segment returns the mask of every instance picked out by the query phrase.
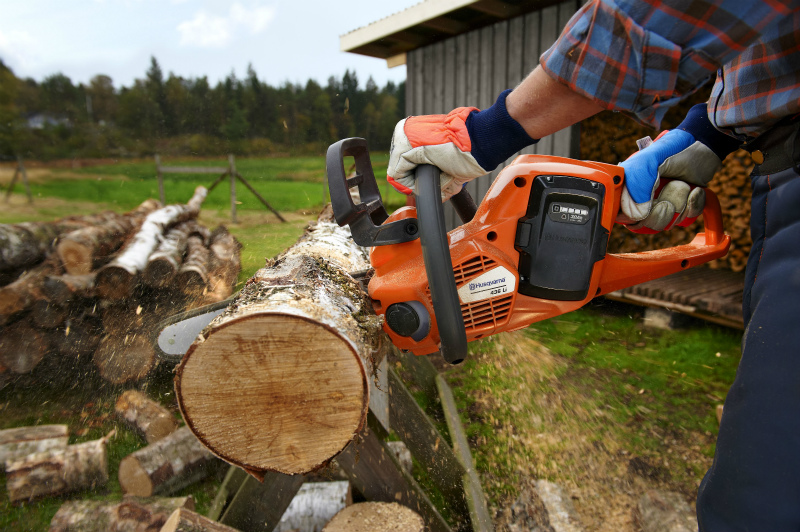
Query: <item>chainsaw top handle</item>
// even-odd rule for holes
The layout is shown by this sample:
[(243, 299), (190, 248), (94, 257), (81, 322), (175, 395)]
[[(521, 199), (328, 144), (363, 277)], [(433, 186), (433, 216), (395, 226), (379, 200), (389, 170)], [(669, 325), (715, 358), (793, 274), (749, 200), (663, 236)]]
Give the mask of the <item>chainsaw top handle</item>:
[(417, 215), (422, 230), (420, 235), (422, 251), (434, 312), (440, 339), (440, 352), (445, 360), (451, 364), (460, 364), (467, 356), (467, 340), (460, 302), (455, 281), (446, 230), (439, 178), (440, 170), (433, 165), (418, 165), (416, 169), (416, 178), (415, 195)]

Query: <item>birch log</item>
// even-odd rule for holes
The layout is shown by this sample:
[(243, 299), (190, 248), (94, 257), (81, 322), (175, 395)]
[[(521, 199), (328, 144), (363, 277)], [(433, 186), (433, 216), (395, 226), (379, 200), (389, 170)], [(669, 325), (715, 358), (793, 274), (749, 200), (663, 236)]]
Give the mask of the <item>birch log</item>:
[(142, 498), (127, 496), (119, 503), (90, 500), (80, 500), (64, 502), (51, 520), (49, 532), (154, 532), (159, 530), (168, 520), (172, 512), (178, 509), (194, 509), (194, 502), (191, 496), (171, 498)]
[(53, 450), (29, 455), (22, 459), (8, 462), (6, 467), (7, 489), (10, 502), (18, 502), (24, 500), (32, 500), (41, 496), (65, 493), (105, 485), (108, 480), (108, 464), (106, 448), (107, 438), (68, 446), (64, 449)]
[(161, 529), (160, 532), (236, 532), (236, 529), (207, 518), (193, 511), (183, 508), (176, 509)]
[(183, 262), (183, 258), (187, 248), (187, 241), (190, 235), (197, 233), (201, 227), (194, 219), (177, 225), (168, 231), (165, 237), (156, 250), (150, 257), (142, 277), (147, 285), (154, 287), (163, 287), (169, 285), (177, 274)]
[(188, 351), (176, 371), (176, 393), (185, 422), (203, 443), (217, 455), (261, 478), (266, 470), (287, 473), (306, 473), (321, 466), (345, 448), (365, 421), (369, 399), (368, 381), (383, 341), (380, 323), (373, 312), (369, 298), (348, 272), (362, 271), (369, 267), (367, 251), (353, 243), (348, 228), (339, 228), (327, 209), (295, 244), (252, 277), (227, 309), (208, 325)]
[(170, 494), (209, 475), (217, 462), (213, 455), (204, 448), (188, 428), (183, 427), (154, 443), (133, 453), (122, 459), (119, 468), (119, 481), (124, 493), (139, 496), (147, 497), (158, 494)]
[(208, 272), (209, 250), (206, 246), (206, 240), (200, 235), (194, 234), (187, 239), (187, 256), (177, 276), (177, 282), (184, 294), (190, 297), (195, 297), (200, 296), (207, 287), (208, 279)]
[(111, 255), (124, 243), (128, 235), (141, 225), (146, 216), (162, 206), (159, 201), (152, 199), (148, 199), (135, 210), (125, 214), (118, 215), (100, 224), (93, 225), (62, 235), (56, 247), (56, 252), (65, 269), (69, 274), (78, 275), (87, 274), (108, 260)]
[(24, 427), (0, 430), (0, 470), (4, 470), (7, 462), (18, 460), (30, 454), (43, 452), (55, 449), (64, 449), (68, 443), (68, 427), (64, 425), (40, 425), (36, 426)]
[(165, 408), (137, 390), (128, 390), (121, 394), (116, 403), (115, 408), (117, 415), (125, 421), (144, 437), (148, 443), (153, 443), (173, 432), (178, 428), (178, 423), (174, 416)]
[(207, 189), (201, 186), (196, 188), (194, 195), (186, 205), (171, 205), (157, 210), (147, 215), (141, 227), (134, 237), (118, 254), (113, 261), (103, 267), (98, 271), (96, 279), (96, 288), (100, 297), (107, 299), (123, 299), (129, 297), (135, 285), (139, 274), (146, 267), (149, 256), (156, 248), (165, 231), (172, 225), (197, 217), (201, 206), (207, 194)]
[(208, 287), (204, 297), (204, 305), (222, 301), (231, 295), (241, 269), (241, 261), (240, 257), (241, 245), (224, 226), (220, 226), (211, 234), (209, 249)]

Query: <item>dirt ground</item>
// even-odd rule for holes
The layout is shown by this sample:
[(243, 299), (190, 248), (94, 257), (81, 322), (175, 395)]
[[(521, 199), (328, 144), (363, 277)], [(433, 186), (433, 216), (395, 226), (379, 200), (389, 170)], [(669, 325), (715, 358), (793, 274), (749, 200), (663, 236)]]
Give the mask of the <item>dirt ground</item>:
[[(681, 484), (672, 480), (669, 470), (675, 467), (695, 467), (703, 471), (711, 466), (711, 459), (704, 455), (694, 441), (708, 436), (692, 434), (672, 435), (664, 438), (664, 445), (657, 456), (632, 456), (608, 429), (609, 416), (600, 409), (587, 410), (591, 390), (579, 389), (564, 368), (567, 362), (540, 344), (518, 332), (496, 335), (496, 349), (487, 362), (496, 364), (500, 370), (511, 374), (525, 373), (529, 385), (510, 390), (501, 396), (488, 390), (475, 397), (475, 406), (469, 413), (470, 421), (495, 424), (495, 430), (507, 433), (508, 449), (504, 452), (488, 452), (490, 463), (489, 471), (502, 471), (502, 466), (492, 467), (490, 459), (502, 459), (513, 454), (519, 474), (518, 491), (524, 497), (536, 479), (547, 479), (561, 485), (570, 495), (586, 531), (601, 532), (632, 532), (641, 530), (635, 519), (636, 502), (646, 490), (652, 488), (680, 492), (693, 509), (696, 487), (692, 482)], [(515, 501), (510, 498), (494, 509), (497, 513), (496, 525), (498, 530), (506, 530), (512, 517), (510, 509)], [(498, 426), (493, 412), (509, 404), (513, 413), (510, 423)], [(498, 480), (484, 471), (483, 484), (490, 486)], [(472, 441), (473, 450), (485, 448), (485, 441)]]

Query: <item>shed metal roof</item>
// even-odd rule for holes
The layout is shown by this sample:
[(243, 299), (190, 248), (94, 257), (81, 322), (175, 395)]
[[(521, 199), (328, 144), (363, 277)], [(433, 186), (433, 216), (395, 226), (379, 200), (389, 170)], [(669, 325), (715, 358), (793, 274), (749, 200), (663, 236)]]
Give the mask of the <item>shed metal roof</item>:
[(340, 50), (378, 58), (386, 59), (390, 67), (405, 64), (405, 53), (420, 47), (503, 20), (512, 18), (557, 3), (558, 0), (425, 0), (404, 10), (352, 31), (340, 37)]

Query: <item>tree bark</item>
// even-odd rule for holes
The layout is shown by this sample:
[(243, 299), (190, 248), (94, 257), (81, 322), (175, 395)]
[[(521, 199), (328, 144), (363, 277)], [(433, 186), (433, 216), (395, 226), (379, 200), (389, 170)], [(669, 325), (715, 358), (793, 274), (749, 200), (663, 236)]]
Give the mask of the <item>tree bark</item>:
[(66, 501), (55, 514), (50, 524), (49, 532), (153, 532), (159, 530), (168, 520), (171, 513), (178, 509), (194, 509), (194, 502), (191, 496), (171, 498), (141, 498), (126, 496), (121, 502), (115, 503), (91, 500)]
[(50, 302), (63, 305), (71, 302), (77, 299), (85, 299), (95, 297), (95, 273), (93, 273), (74, 275), (70, 274), (58, 275), (50, 275), (44, 278), (42, 283), (41, 290), (46, 299)]
[(126, 240), (128, 235), (141, 225), (146, 216), (161, 207), (160, 201), (148, 199), (135, 210), (125, 214), (118, 214), (104, 223), (92, 225), (66, 234), (61, 237), (56, 247), (56, 251), (67, 272), (72, 275), (88, 274), (94, 269), (107, 261), (110, 257)]
[(213, 455), (204, 448), (188, 428), (183, 427), (165, 437), (157, 442), (135, 452), (122, 460), (119, 467), (119, 480), (123, 493), (146, 497), (158, 494), (170, 494), (203, 478), (212, 472), (217, 461)]
[(98, 271), (96, 279), (96, 285), (99, 296), (106, 299), (123, 299), (130, 296), (136, 284), (139, 274), (146, 267), (149, 256), (157, 246), (165, 231), (172, 225), (197, 217), (201, 205), (207, 194), (207, 190), (203, 187), (197, 187), (194, 195), (186, 205), (171, 205), (152, 212), (145, 219), (141, 227), (134, 237), (113, 260)]
[(116, 403), (115, 409), (118, 416), (124, 420), (145, 438), (148, 443), (154, 443), (178, 429), (178, 420), (165, 408), (137, 390), (129, 390), (121, 394)]
[(225, 311), (208, 325), (188, 351), (176, 371), (176, 393), (184, 419), (193, 432), (213, 453), (261, 478), (266, 470), (287, 473), (306, 473), (321, 466), (345, 448), (365, 421), (369, 399), (368, 378), (382, 352), (384, 337), (369, 298), (348, 273), (369, 268), (366, 249), (354, 245), (348, 228), (338, 228), (327, 210), (290, 249), (255, 274)]
[(203, 304), (209, 304), (222, 301), (232, 294), (241, 269), (241, 261), (240, 257), (241, 245), (228, 231), (224, 226), (220, 226), (211, 234), (211, 243), (209, 247), (209, 263), (208, 288), (204, 296)]
[(207, 287), (208, 281), (208, 272), (209, 250), (206, 246), (205, 239), (198, 235), (192, 235), (187, 240), (187, 256), (177, 276), (177, 282), (184, 294), (192, 298), (195, 298), (203, 294)]
[(41, 425), (0, 430), (0, 470), (5, 470), (6, 462), (18, 460), (30, 454), (44, 452), (49, 450), (66, 448), (68, 441), (68, 425)]
[(61, 274), (60, 265), (57, 260), (51, 257), (23, 274), (14, 282), (0, 288), (0, 323), (5, 323), (13, 315), (29, 309), (36, 301), (44, 298), (40, 287), (47, 276)]
[(334, 482), (306, 482), (301, 487), (282, 516), (273, 532), (290, 532), (296, 530), (320, 530), (339, 512), (352, 502), (349, 481), (336, 481)]
[(342, 510), (323, 528), (321, 532), (372, 532), (378, 529), (387, 531), (422, 532), (426, 529), (422, 517), (411, 509), (398, 503), (376, 502), (365, 502), (352, 505)]
[(10, 501), (14, 503), (25, 500), (32, 500), (41, 496), (65, 493), (88, 488), (94, 488), (105, 485), (108, 480), (106, 437), (102, 439), (68, 446), (64, 449), (47, 451), (30, 455), (20, 460), (8, 462), (6, 467), (7, 489)]
[(183, 508), (176, 509), (161, 529), (160, 532), (236, 532), (236, 529), (207, 518), (193, 511)]
[(165, 237), (156, 250), (150, 257), (142, 277), (147, 285), (158, 288), (169, 285), (177, 274), (183, 262), (183, 258), (187, 248), (187, 241), (190, 236), (201, 231), (201, 227), (196, 221), (192, 220), (177, 225), (168, 231)]
[(122, 335), (108, 334), (102, 338), (93, 356), (93, 361), (101, 376), (106, 380), (114, 384), (120, 384), (144, 378), (156, 364), (156, 357), (155, 350), (149, 335), (142, 331)]
[(39, 364), (49, 349), (49, 343), (44, 332), (35, 328), (25, 320), (21, 320), (5, 328), (0, 336), (0, 362), (12, 372), (18, 374), (29, 373)]

